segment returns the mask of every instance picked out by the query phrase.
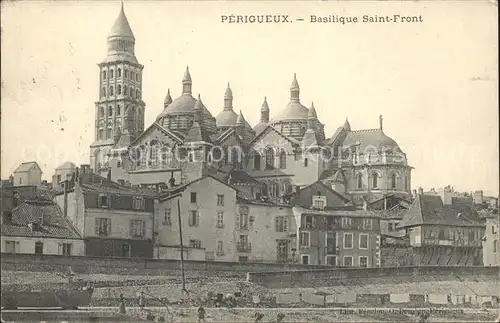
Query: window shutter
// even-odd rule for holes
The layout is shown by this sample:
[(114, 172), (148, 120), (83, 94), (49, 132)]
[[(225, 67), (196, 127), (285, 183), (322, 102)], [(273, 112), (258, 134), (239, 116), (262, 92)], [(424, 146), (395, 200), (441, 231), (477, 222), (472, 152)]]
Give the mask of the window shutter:
[(63, 255), (63, 245), (64, 244), (60, 243), (58, 245), (58, 253), (59, 255)]
[(107, 224), (106, 222), (107, 226), (107, 234), (110, 235), (111, 233), (111, 219), (107, 219)]
[(188, 222), (189, 226), (193, 226), (193, 211), (190, 211), (189, 213)]
[(142, 231), (141, 229), (142, 237), (144, 237), (146, 236), (146, 225), (145, 221), (141, 221)]
[(101, 198), (98, 194), (97, 196), (96, 199), (97, 197), (97, 202), (96, 203), (97, 207), (101, 207)]
[(99, 219), (95, 219), (95, 234), (98, 235), (99, 233)]
[(279, 219), (281, 218), (277, 217), (275, 219), (275, 231), (278, 232), (279, 232)]
[(199, 218), (199, 213), (201, 212), (195, 211), (196, 213), (196, 226), (198, 226), (200, 221)]
[(284, 232), (287, 232), (288, 230), (288, 226), (287, 228), (288, 222), (287, 224), (288, 220), (285, 216), (283, 219), (283, 222)]
[(134, 233), (133, 227), (134, 221), (132, 220), (130, 220), (129, 227), (129, 233), (132, 238), (134, 236), (133, 232)]
[(240, 225), (240, 214), (238, 213), (236, 213), (236, 228), (239, 229)]

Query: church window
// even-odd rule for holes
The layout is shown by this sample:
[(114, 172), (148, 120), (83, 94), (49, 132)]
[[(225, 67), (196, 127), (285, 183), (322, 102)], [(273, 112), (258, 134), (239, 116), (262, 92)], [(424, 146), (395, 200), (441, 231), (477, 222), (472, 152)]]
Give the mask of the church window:
[(265, 154), (266, 164), (266, 169), (273, 169), (274, 167), (274, 161), (275, 157), (274, 154), (274, 150), (272, 147), (268, 147), (266, 150)]
[(358, 189), (362, 189), (363, 188), (362, 175), (363, 174), (358, 174), (357, 177), (357, 187)]
[(106, 89), (104, 86), (102, 89), (102, 97), (105, 97), (106, 95)]
[(254, 169), (256, 170), (260, 170), (261, 168), (260, 161), (261, 163), (261, 158), (260, 154), (256, 153), (254, 156)]
[(121, 85), (118, 85), (117, 88), (117, 95), (121, 95), (122, 93), (122, 89)]
[(268, 194), (268, 187), (266, 183), (262, 183), (261, 188), (261, 192), (262, 196), (267, 196)]
[(116, 111), (116, 115), (118, 115), (118, 117), (121, 113), (121, 109), (120, 105), (117, 105)]
[(391, 176), (391, 188), (394, 189), (396, 188), (396, 179), (397, 181), (396, 175), (394, 172)]
[(140, 93), (138, 89), (136, 89), (136, 97), (135, 95), (136, 99), (138, 99), (140, 98)]
[(281, 169), (285, 169), (286, 167), (286, 156), (287, 158), (286, 152), (285, 150), (281, 150), (280, 156), (280, 160), (279, 167)]
[(129, 75), (129, 72), (126, 68), (124, 72), (125, 79), (128, 79)]
[(113, 115), (113, 109), (110, 105), (108, 108), (108, 117), (112, 117)]
[(372, 188), (378, 188), (378, 175), (377, 173), (373, 173), (372, 176)]
[(98, 139), (100, 140), (104, 140), (104, 131), (105, 130), (101, 129), (100, 128), (99, 133)]
[(135, 73), (132, 71), (130, 71), (130, 79), (133, 80), (134, 80), (135, 77), (134, 76)]
[(117, 77), (121, 77), (121, 70), (119, 67), (117, 70)]
[(109, 95), (112, 96), (114, 95), (114, 90), (113, 86), (110, 86), (109, 89)]
[(102, 74), (102, 79), (105, 80), (106, 80), (107, 73), (105, 72), (107, 71), (103, 71)]
[(104, 107), (100, 107), (99, 110), (99, 117), (100, 119), (104, 118)]
[(128, 95), (128, 90), (127, 85), (124, 85), (124, 87), (123, 91), (124, 95)]
[(133, 91), (134, 91), (132, 87), (130, 87), (129, 90), (129, 94), (132, 98), (133, 96)]
[(305, 158), (304, 161), (304, 167), (308, 167), (308, 158)]
[(106, 134), (106, 139), (111, 139), (112, 135), (112, 129), (110, 128), (108, 128)]
[(111, 69), (109, 72), (109, 77), (111, 80), (114, 76), (114, 71)]

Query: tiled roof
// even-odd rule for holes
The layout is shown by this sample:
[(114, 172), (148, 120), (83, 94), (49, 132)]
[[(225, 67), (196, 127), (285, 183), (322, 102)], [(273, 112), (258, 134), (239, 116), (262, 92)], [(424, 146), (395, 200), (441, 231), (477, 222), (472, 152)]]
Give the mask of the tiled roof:
[(63, 164), (56, 168), (56, 170), (71, 169), (75, 169), (76, 167), (77, 166), (73, 163), (69, 161), (68, 161), (64, 163)]
[(323, 215), (354, 217), (361, 217), (380, 218), (380, 214), (378, 212), (369, 210), (335, 210), (327, 211), (315, 210), (298, 207), (294, 207), (295, 210), (302, 213), (304, 215)]
[(403, 219), (398, 226), (398, 228), (408, 227), (425, 224), (430, 225), (465, 226), (482, 226), (475, 212), (460, 205), (444, 205), (440, 197), (439, 196), (423, 195), (418, 195), (409, 208)]
[(399, 148), (397, 144), (393, 139), (389, 137), (380, 129), (365, 129), (367, 130), (349, 131), (343, 143), (343, 145), (349, 146), (359, 144), (359, 148), (360, 152), (365, 152), (367, 148), (372, 147), (379, 149), (388, 148), (392, 149), (394, 148), (398, 149)]
[(244, 171), (240, 170), (234, 170), (230, 172), (231, 180), (231, 184), (244, 184), (242, 183), (249, 184), (255, 184), (260, 183)]
[(41, 172), (41, 169), (37, 163), (38, 162), (33, 161), (31, 162), (22, 163), (20, 166), (18, 166), (14, 172), (14, 173), (27, 172), (31, 170), (33, 166), (34, 167), (37, 167)]
[[(59, 206), (53, 202), (25, 202), (12, 210), (12, 221), (8, 221), (4, 220), (1, 230), (2, 236), (33, 237), (60, 238), (63, 239), (80, 239), (81, 237), (71, 225), (69, 220), (65, 219)], [(32, 230), (28, 225), (29, 223), (38, 222), (43, 214), (43, 223), (40, 230)]]
[(155, 197), (159, 194), (152, 189), (135, 187), (127, 187), (111, 181), (104, 177), (94, 174), (82, 174), (80, 177), (80, 186), (84, 192), (93, 192), (111, 194), (115, 194), (131, 196), (140, 196)]

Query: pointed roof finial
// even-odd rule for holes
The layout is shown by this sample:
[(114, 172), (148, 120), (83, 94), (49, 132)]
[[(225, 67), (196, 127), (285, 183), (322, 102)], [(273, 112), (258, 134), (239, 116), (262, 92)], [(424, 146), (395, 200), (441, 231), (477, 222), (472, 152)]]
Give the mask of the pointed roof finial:
[(346, 118), (343, 128), (349, 131), (351, 130), (351, 128), (350, 124), (348, 120), (348, 118)]
[(172, 99), (170, 93), (170, 89), (168, 89), (167, 94), (164, 100), (164, 106), (166, 106), (170, 104), (171, 102), (172, 104)]
[(227, 86), (225, 93), (225, 98), (229, 99), (230, 97), (232, 100), (232, 91), (230, 87), (230, 83), (228, 81)]
[(240, 111), (237, 118), (236, 123), (236, 125), (243, 125), (245, 124), (245, 120), (242, 112), (240, 109)]
[(294, 73), (294, 78), (291, 85), (291, 89), (299, 89), (299, 85), (297, 80), (296, 73)]
[(317, 114), (314, 106), (314, 102), (311, 103), (311, 108), (309, 110), (308, 114), (308, 118), (317, 118)]
[(183, 79), (183, 83), (186, 82), (192, 82), (191, 76), (189, 71), (189, 67), (187, 65), (186, 68)]
[(261, 111), (269, 111), (269, 107), (267, 101), (267, 96), (265, 96), (261, 109)]
[(132, 31), (124, 11), (124, 5), (122, 0), (121, 5), (120, 13), (115, 21), (115, 22), (108, 35), (108, 38), (113, 37), (125, 37), (132, 38), (135, 42), (135, 38)]

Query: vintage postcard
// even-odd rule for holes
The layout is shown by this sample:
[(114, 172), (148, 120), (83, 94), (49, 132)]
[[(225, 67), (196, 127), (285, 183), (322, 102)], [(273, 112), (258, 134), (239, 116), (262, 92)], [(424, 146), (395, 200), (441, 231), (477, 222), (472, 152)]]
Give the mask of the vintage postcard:
[(500, 322), (500, 230), (499, 226), (498, 1), (125, 1), (3, 1), (1, 5), (1, 322), (462, 322)]

